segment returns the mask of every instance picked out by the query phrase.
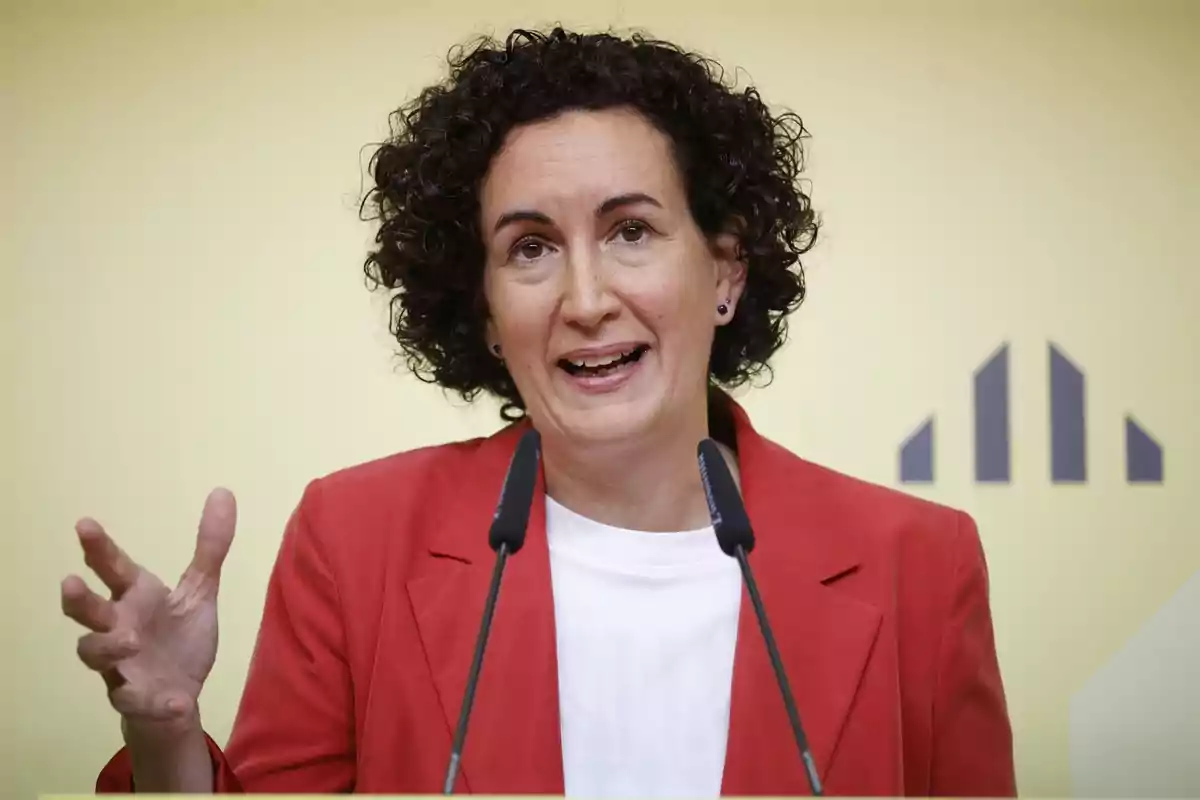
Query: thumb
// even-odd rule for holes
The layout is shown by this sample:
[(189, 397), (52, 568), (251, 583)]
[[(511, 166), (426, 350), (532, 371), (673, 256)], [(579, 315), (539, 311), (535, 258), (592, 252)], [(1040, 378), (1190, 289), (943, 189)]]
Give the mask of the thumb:
[(236, 501), (233, 494), (227, 489), (217, 488), (210, 493), (205, 503), (199, 526), (194, 555), (188, 572), (201, 576), (213, 579), (219, 578), (221, 568), (230, 548), (235, 532), (237, 513)]

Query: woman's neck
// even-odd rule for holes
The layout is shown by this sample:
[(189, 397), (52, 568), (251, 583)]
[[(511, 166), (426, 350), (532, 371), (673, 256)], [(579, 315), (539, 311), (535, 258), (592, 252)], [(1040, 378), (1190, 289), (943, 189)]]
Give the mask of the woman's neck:
[(586, 517), (611, 526), (634, 530), (667, 532), (698, 529), (711, 523), (697, 461), (697, 444), (707, 434), (707, 413), (698, 419), (663, 432), (660, 436), (626, 443), (573, 445), (563, 441), (544, 441), (543, 451), (547, 491), (555, 501)]

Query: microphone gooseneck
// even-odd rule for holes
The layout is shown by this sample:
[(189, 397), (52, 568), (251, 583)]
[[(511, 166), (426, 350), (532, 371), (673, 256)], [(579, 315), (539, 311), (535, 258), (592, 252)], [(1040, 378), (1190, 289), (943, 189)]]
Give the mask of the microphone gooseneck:
[(509, 556), (519, 551), (524, 542), (536, 483), (540, 450), (540, 435), (531, 427), (520, 439), (510, 462), (489, 532), (489, 544), (496, 553), (495, 563), (453, 742), (443, 790), (444, 795), (452, 795), (461, 763), (470, 714), (482, 666), (487, 641), (498, 598), (503, 572)]
[(699, 469), (716, 537), (722, 550), (737, 561), (760, 627), (783, 699), (811, 792), (815, 796), (823, 795), (823, 789), (791, 689), (747, 555), (754, 549), (755, 538), (744, 504), (735, 482), (716, 443), (710, 439), (703, 439), (698, 446)]

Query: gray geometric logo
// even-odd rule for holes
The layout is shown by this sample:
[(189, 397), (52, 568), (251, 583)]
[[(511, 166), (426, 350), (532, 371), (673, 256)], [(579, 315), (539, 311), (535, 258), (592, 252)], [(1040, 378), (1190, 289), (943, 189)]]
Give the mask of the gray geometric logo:
[[(1048, 342), (1049, 425), (1051, 481), (1056, 484), (1078, 484), (1087, 482), (1086, 380), (1084, 373), (1059, 346)], [(1011, 483), (1011, 435), (1009, 345), (1004, 343), (981, 364), (973, 376), (974, 434), (974, 476), (977, 483)], [(1126, 479), (1128, 483), (1161, 484), (1164, 480), (1163, 447), (1142, 425), (1127, 414), (1125, 421)], [(930, 414), (899, 447), (899, 474), (901, 483), (933, 483), (935, 419)]]
[(1131, 483), (1143, 483), (1160, 484), (1164, 482), (1163, 448), (1131, 415), (1127, 415), (1125, 421), (1126, 463), (1127, 481)]
[(980, 483), (1009, 483), (1011, 474), (1010, 430), (1009, 348), (1006, 342), (976, 370), (974, 377), (974, 436), (975, 480)]
[(1055, 344), (1049, 344), (1050, 423), (1051, 478), (1054, 483), (1085, 483), (1087, 471), (1085, 418), (1085, 380), (1082, 372)]

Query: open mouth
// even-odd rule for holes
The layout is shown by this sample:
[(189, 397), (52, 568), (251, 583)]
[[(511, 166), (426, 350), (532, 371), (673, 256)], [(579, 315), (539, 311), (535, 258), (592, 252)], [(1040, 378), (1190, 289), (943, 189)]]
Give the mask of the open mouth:
[(579, 360), (565, 359), (559, 359), (558, 366), (571, 375), (577, 377), (602, 377), (616, 372), (623, 368), (637, 362), (649, 350), (649, 346), (644, 344), (635, 346), (626, 352), (616, 353)]

